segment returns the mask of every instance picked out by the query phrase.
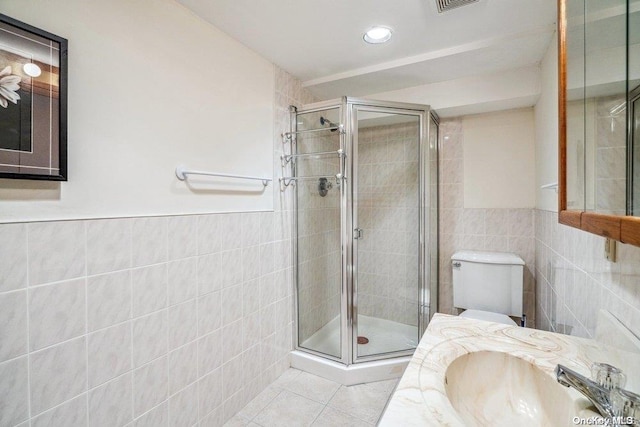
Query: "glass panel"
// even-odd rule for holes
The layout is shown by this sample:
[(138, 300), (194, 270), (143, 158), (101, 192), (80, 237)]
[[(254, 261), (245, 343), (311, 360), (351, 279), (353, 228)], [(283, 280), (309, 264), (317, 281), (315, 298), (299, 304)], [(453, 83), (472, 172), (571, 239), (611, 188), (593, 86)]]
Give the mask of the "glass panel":
[[(437, 312), (438, 290), (438, 263), (438, 174), (438, 123), (430, 116), (429, 137), (429, 157), (428, 161), (429, 173), (429, 186), (430, 190), (428, 203), (429, 211), (429, 216), (426, 222), (429, 226), (428, 239), (428, 251), (429, 269), (426, 278), (429, 282), (428, 290), (425, 289), (424, 305), (428, 307), (429, 311), (426, 315), (426, 319), (430, 321), (431, 317)], [(427, 321), (422, 326), (426, 328)]]
[[(327, 179), (319, 178), (297, 181), (295, 193), (297, 200), (297, 254), (298, 338), (299, 346), (339, 358), (341, 357), (341, 285), (340, 188), (333, 177), (340, 172), (340, 160), (337, 155), (324, 155), (302, 156), (293, 158), (295, 177), (321, 176), (326, 175)], [(340, 132), (328, 130), (327, 131), (303, 133), (298, 133), (295, 153), (302, 154), (337, 151), (340, 147)], [(301, 113), (297, 115), (298, 131), (330, 127), (334, 124), (339, 124), (340, 108), (335, 108), (309, 113)]]
[(627, 61), (626, 43), (627, 39), (626, 18), (626, 0), (611, 0), (604, 2), (600, 0), (585, 0), (585, 97), (586, 185), (587, 209), (606, 214), (626, 215), (626, 147), (627, 143), (626, 112), (627, 83), (626, 79)]
[[(585, 7), (584, 0), (566, 0), (567, 32), (566, 58), (567, 70), (567, 98), (566, 113), (567, 117), (566, 150), (567, 209), (584, 211), (587, 206), (593, 207), (593, 188), (590, 192), (585, 189), (586, 180), (585, 175), (586, 154), (585, 143), (585, 90), (584, 86), (585, 54), (585, 27), (584, 23), (585, 15)], [(591, 195), (591, 199), (587, 203), (584, 198), (587, 193)]]
[(357, 357), (414, 349), (418, 343), (419, 259), (419, 210), (420, 194), (419, 151), (420, 117), (415, 115), (386, 113), (372, 108), (356, 109), (357, 126), (355, 138), (357, 154), (357, 181), (356, 198), (357, 226), (360, 233), (356, 241), (357, 276), (356, 280), (357, 310)]

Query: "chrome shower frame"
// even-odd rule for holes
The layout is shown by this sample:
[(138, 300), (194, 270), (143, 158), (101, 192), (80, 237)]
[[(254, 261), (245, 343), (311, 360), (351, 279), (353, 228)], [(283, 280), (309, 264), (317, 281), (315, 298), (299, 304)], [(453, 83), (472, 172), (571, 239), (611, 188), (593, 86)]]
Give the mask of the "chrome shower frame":
[[(358, 225), (358, 186), (357, 177), (358, 139), (357, 112), (363, 110), (384, 113), (411, 115), (419, 118), (419, 210), (417, 231), (419, 235), (418, 272), (418, 338), (421, 338), (431, 317), (437, 310), (437, 288), (429, 284), (437, 283), (437, 257), (435, 271), (430, 268), (430, 259), (437, 255), (437, 235), (429, 235), (431, 222), (438, 219), (431, 217), (430, 194), (430, 153), (435, 153), (436, 159), (438, 147), (429, 147), (429, 130), (432, 125), (438, 126), (437, 116), (425, 105), (370, 100), (349, 97), (310, 104), (290, 109), (291, 154), (297, 154), (297, 115), (339, 108), (340, 120), (345, 129), (340, 134), (340, 148), (345, 155), (346, 161), (341, 162), (342, 185), (340, 185), (340, 220), (341, 254), (340, 332), (341, 356), (337, 357), (301, 346), (299, 341), (298, 272), (298, 186), (293, 191), (293, 230), (292, 234), (294, 301), (293, 343), (294, 349), (346, 365), (412, 356), (414, 349), (357, 357), (358, 300), (357, 247), (358, 243), (353, 234)], [(291, 176), (296, 176), (295, 162), (291, 166)], [(431, 281), (432, 275), (436, 275), (436, 281)]]

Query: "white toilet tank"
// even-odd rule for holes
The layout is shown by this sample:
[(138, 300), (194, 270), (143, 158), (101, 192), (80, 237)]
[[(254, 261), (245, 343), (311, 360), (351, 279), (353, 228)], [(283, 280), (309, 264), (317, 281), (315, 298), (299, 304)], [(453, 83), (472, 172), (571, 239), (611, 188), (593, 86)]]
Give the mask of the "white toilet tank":
[(458, 308), (480, 310), (520, 317), (523, 313), (523, 276), (524, 262), (517, 254), (494, 252), (470, 251), (459, 251), (452, 256), (453, 280), (453, 305)]

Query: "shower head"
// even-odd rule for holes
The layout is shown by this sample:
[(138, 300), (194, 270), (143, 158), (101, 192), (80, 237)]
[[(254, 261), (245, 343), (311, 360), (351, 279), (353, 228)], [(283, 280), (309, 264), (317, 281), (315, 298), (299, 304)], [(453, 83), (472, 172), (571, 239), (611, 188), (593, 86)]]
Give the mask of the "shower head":
[[(325, 118), (321, 116), (320, 119), (320, 123), (323, 127), (326, 124), (330, 126), (328, 127), (332, 127), (337, 128), (338, 126), (338, 125)], [(331, 132), (334, 132), (338, 129), (331, 129)]]

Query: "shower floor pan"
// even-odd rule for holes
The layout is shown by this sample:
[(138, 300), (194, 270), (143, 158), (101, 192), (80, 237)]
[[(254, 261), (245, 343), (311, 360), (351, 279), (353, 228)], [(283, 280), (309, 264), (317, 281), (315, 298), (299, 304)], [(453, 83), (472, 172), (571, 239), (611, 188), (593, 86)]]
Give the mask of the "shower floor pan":
[[(291, 356), (291, 366), (346, 385), (351, 385), (401, 377), (411, 356), (400, 357), (354, 364), (348, 366), (301, 351), (292, 351)], [(373, 317), (359, 315), (358, 335), (369, 339), (368, 344), (358, 344), (358, 355), (365, 356), (414, 349), (418, 343), (418, 327)], [(340, 318), (336, 317), (301, 344), (302, 347), (329, 354), (339, 354), (340, 338)]]

